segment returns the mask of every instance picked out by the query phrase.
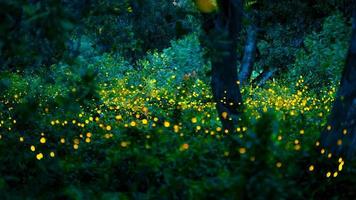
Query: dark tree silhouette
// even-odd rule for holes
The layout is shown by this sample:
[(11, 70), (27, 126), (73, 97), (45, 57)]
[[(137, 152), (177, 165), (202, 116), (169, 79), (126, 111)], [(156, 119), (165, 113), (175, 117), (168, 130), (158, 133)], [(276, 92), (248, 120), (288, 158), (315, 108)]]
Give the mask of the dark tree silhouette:
[(355, 130), (356, 122), (356, 5), (356, 1), (354, 0), (352, 4), (353, 16), (352, 31), (352, 35), (350, 45), (348, 52), (346, 61), (341, 80), (341, 84), (335, 100), (331, 114), (328, 119), (328, 123), (321, 135), (321, 144), (332, 152), (337, 155), (343, 155), (350, 159), (353, 157), (356, 151), (356, 134)]
[(208, 14), (203, 14), (204, 18), (204, 22), (203, 26), (205, 34), (202, 38), (202, 43), (208, 49), (212, 67), (211, 83), (213, 96), (216, 103), (217, 110), (224, 129), (232, 132), (237, 123), (240, 114), (239, 110), (242, 105), (242, 99), (239, 87), (237, 64), (237, 42), (238, 34), (241, 30), (242, 20), (242, 0), (220, 0), (218, 3), (219, 9), (217, 12)]

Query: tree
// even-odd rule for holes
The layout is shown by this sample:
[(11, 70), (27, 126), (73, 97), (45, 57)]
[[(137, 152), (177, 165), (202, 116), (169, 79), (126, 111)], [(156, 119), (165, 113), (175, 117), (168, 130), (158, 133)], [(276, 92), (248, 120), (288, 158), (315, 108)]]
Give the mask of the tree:
[[(240, 92), (237, 65), (237, 43), (238, 35), (241, 30), (242, 20), (242, 12), (243, 8), (241, 0), (219, 0), (216, 5), (218, 9), (212, 9), (214, 5), (214, 2), (209, 0), (201, 1), (197, 1), (198, 8), (203, 12), (204, 24), (203, 23), (204, 34), (201, 39), (202, 43), (208, 51), (207, 55), (210, 59), (212, 68), (211, 75), (211, 83), (212, 91), (217, 110), (224, 129), (226, 131), (230, 132), (234, 130), (234, 126), (236, 125), (240, 115), (242, 103), (242, 97)], [(208, 4), (210, 3), (210, 6), (205, 6), (202, 10), (201, 2)]]
[(247, 33), (247, 37), (245, 46), (244, 51), (244, 55), (241, 63), (241, 67), (239, 73), (239, 79), (241, 83), (242, 84), (246, 84), (249, 80), (251, 76), (253, 70), (253, 66), (255, 58), (255, 56), (257, 48), (257, 29), (256, 25), (252, 24), (248, 26)]
[(347, 56), (346, 61), (341, 80), (341, 84), (335, 100), (331, 114), (328, 119), (328, 123), (321, 135), (321, 142), (323, 146), (327, 148), (332, 152), (337, 155), (344, 155), (348, 158), (352, 158), (356, 151), (356, 81), (356, 1), (354, 0), (352, 4), (353, 15), (352, 32), (351, 40), (350, 45)]
[(258, 2), (257, 1), (249, 0), (248, 1), (244, 1), (245, 19), (243, 20), (248, 20), (248, 24), (246, 28), (246, 37), (242, 60), (241, 59), (241, 64), (239, 72), (239, 78), (241, 85), (246, 85), (250, 80), (254, 66), (255, 59), (258, 52), (257, 45), (258, 41), (257, 40), (259, 29), (260, 24), (259, 23), (261, 17), (259, 13), (261, 9)]

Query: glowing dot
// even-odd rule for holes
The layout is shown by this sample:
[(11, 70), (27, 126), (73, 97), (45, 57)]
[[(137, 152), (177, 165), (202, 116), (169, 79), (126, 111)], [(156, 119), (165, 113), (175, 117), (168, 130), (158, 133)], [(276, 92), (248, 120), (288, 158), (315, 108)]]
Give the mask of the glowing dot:
[(123, 147), (124, 148), (128, 146), (128, 142), (124, 141), (123, 140), (120, 144), (122, 148)]
[(326, 175), (327, 179), (328, 178), (331, 176), (331, 172), (327, 172)]
[(165, 127), (169, 127), (170, 125), (171, 124), (167, 121), (165, 121), (164, 124)]
[(19, 138), (20, 142), (23, 142), (25, 140), (23, 139), (25, 138), (21, 137)]
[(331, 125), (328, 125), (327, 128), (328, 131), (332, 130), (331, 129)]
[(239, 149), (239, 153), (241, 154), (245, 154), (246, 152), (246, 148), (242, 147), (240, 148)]
[(346, 135), (348, 131), (346, 130), (348, 129), (343, 129), (343, 134)]
[(338, 172), (334, 172), (333, 177), (337, 177), (338, 176)]
[(320, 153), (321, 151), (321, 154), (323, 154), (325, 153), (325, 149), (321, 149)]
[(55, 157), (55, 153), (54, 152), (50, 152), (50, 157), (53, 157), (51, 158)]
[(191, 119), (192, 124), (193, 123), (197, 123), (197, 117), (196, 119), (195, 117)]
[(320, 146), (320, 142), (318, 140), (315, 145), (318, 146)]
[(107, 132), (108, 131), (112, 130), (111, 126), (109, 125), (107, 126), (106, 127)]
[(314, 169), (314, 165), (310, 165), (309, 167), (309, 171), (313, 171)]
[(43, 158), (43, 154), (42, 153), (38, 153), (36, 156), (37, 159), (40, 160)]
[(228, 115), (228, 113), (226, 112), (222, 112), (222, 114), (221, 114), (224, 120), (225, 119), (226, 119)]
[(118, 115), (114, 118), (117, 120), (121, 120), (122, 118), (122, 116), (120, 115)]
[(301, 149), (301, 145), (299, 144), (298, 144), (294, 146), (294, 148), (297, 152), (298, 151)]
[(136, 122), (135, 121), (131, 121), (130, 124), (130, 126), (134, 127), (135, 125), (136, 127)]
[(344, 160), (340, 157), (339, 159), (338, 159), (339, 164), (340, 163)]
[(86, 143), (90, 143), (91, 141), (91, 139), (90, 138), (86, 138), (85, 141)]
[(278, 168), (282, 167), (282, 163), (281, 162), (277, 162), (276, 165), (277, 169)]
[(280, 141), (282, 140), (282, 136), (280, 135), (276, 138)]
[(146, 125), (147, 123), (148, 125), (148, 120), (147, 119), (143, 119), (142, 122), (142, 124)]
[(182, 150), (186, 150), (189, 149), (189, 144), (185, 143), (183, 144), (182, 145), (180, 149)]
[(35, 146), (31, 145), (30, 150), (34, 152), (36, 150)]
[(89, 132), (85, 135), (90, 138), (91, 136), (92, 138), (92, 133)]
[(176, 133), (179, 132), (179, 126), (178, 125), (174, 125), (173, 128), (175, 133), (176, 131)]
[(341, 162), (338, 167), (338, 171), (342, 171), (344, 163), (342, 162)]
[(301, 129), (299, 133), (302, 135), (304, 134), (304, 130), (302, 128), (302, 131)]
[(79, 147), (79, 145), (78, 144), (74, 144), (73, 147), (76, 151)]
[(46, 138), (42, 137), (40, 139), (40, 143), (44, 144), (45, 142), (46, 144)]
[(63, 145), (65, 143), (65, 139), (63, 138), (61, 138), (60, 141)]

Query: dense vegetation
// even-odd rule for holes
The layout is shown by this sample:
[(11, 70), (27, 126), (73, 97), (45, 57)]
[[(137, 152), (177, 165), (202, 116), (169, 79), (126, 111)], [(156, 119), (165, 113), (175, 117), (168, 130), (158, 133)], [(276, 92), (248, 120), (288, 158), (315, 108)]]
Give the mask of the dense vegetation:
[[(355, 41), (350, 43), (350, 37), (355, 38), (351, 17), (356, 3), (347, 0), (339, 1), (330, 0), (320, 1), (298, 0), (283, 1), (259, 0), (255, 1), (211, 0), (130, 0), (116, 1), (108, 0), (48, 1), (26, 0), (0, 1), (0, 199), (298, 199), (313, 198), (351, 199), (356, 197), (356, 163), (351, 156), (345, 157), (343, 153), (326, 148), (320, 138), (322, 131), (332, 129), (332, 120), (339, 115), (329, 115), (341, 109), (336, 102), (355, 97), (354, 86), (348, 86), (343, 79), (347, 76), (350, 83), (355, 83)], [(241, 82), (236, 78), (232, 79), (239, 87), (231, 89), (241, 93), (241, 98), (235, 99), (239, 104), (235, 114), (231, 107), (220, 109), (231, 97), (216, 99), (220, 94), (213, 80), (224, 80), (239, 74), (228, 74), (222, 66), (248, 70)], [(348, 108), (352, 122), (341, 132), (353, 138), (355, 134), (355, 102)], [(236, 26), (227, 20), (228, 29), (216, 29), (216, 19), (233, 16), (242, 23)], [(224, 15), (226, 2), (242, 15)], [(221, 58), (231, 59), (230, 64), (221, 65)], [(215, 79), (216, 73), (225, 73), (221, 79)], [(347, 140), (337, 140), (339, 147)]]

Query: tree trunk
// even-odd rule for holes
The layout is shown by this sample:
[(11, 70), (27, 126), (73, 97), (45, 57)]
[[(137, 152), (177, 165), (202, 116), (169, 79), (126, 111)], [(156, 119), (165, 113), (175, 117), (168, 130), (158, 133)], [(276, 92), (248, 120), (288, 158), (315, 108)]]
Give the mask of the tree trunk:
[(262, 86), (266, 84), (268, 80), (270, 80), (274, 75), (277, 71), (277, 69), (265, 69), (262, 73), (257, 76), (252, 82), (252, 85), (255, 86), (261, 87)]
[(208, 50), (212, 66), (212, 74), (211, 81), (212, 91), (218, 113), (224, 129), (230, 132), (234, 131), (234, 129), (240, 116), (240, 108), (242, 105), (242, 99), (239, 86), (237, 64), (237, 42), (238, 34), (241, 30), (242, 10), (242, 0), (221, 0), (219, 3), (219, 12), (214, 14), (205, 14), (205, 24), (203, 25), (206, 35), (202, 43), (205, 43)]
[(241, 65), (239, 76), (239, 81), (240, 79), (241, 84), (245, 85), (249, 80), (251, 76), (253, 68), (255, 57), (257, 45), (257, 27), (253, 24), (252, 24), (248, 27), (247, 32), (247, 37), (245, 46), (243, 59)]
[(351, 44), (349, 48), (344, 70), (342, 76), (341, 80), (341, 84), (334, 103), (333, 108), (329, 117), (327, 125), (321, 135), (321, 144), (333, 153), (337, 155), (343, 155), (350, 159), (354, 156), (356, 149), (356, 134), (355, 130), (356, 122), (356, 4), (355, 0), (352, 5), (353, 7), (353, 16), (352, 33)]

